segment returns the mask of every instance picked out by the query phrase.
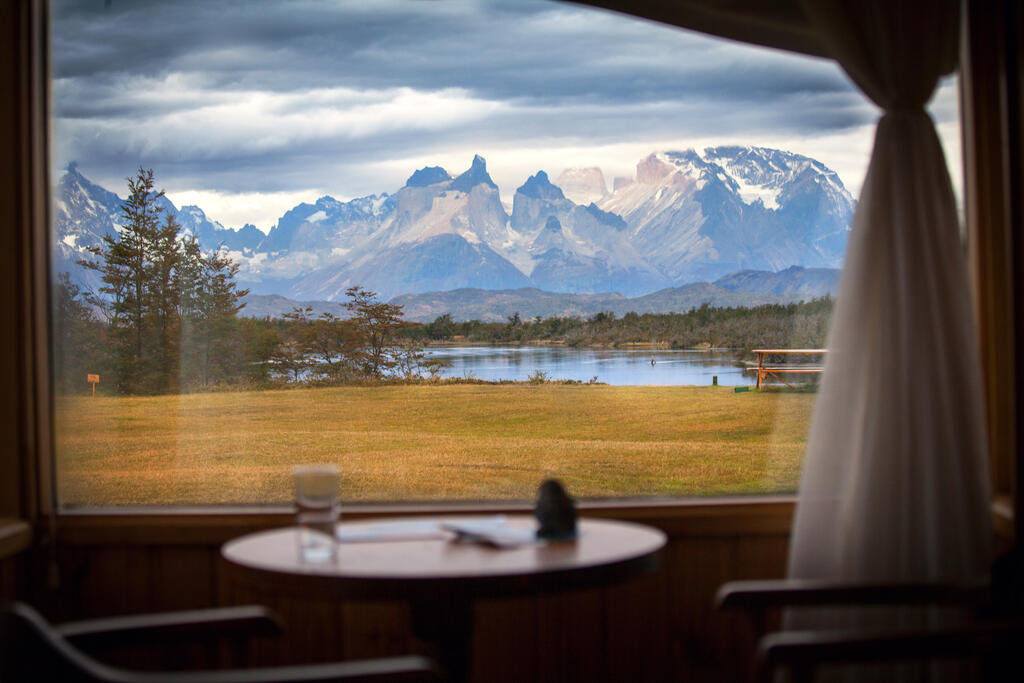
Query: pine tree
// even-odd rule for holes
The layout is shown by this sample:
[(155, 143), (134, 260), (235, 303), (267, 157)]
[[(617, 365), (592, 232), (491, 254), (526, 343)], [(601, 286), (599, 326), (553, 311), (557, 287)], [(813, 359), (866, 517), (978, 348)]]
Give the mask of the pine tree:
[(167, 215), (164, 223), (153, 235), (150, 257), (151, 261), (151, 276), (148, 285), (147, 312), (150, 318), (150, 338), (148, 348), (152, 350), (152, 360), (148, 367), (150, 374), (148, 384), (154, 391), (162, 393), (176, 393), (180, 386), (179, 372), (181, 349), (181, 329), (179, 311), (179, 283), (178, 268), (183, 259), (182, 246), (178, 239), (179, 225), (173, 216)]
[(103, 261), (99, 263), (83, 261), (82, 265), (100, 272), (103, 284), (99, 289), (100, 295), (91, 300), (106, 313), (113, 358), (112, 363), (117, 391), (124, 393), (152, 392), (155, 388), (152, 384), (153, 373), (148, 352), (151, 348), (147, 343), (151, 336), (150, 283), (154, 272), (153, 257), (160, 232), (159, 219), (161, 208), (156, 202), (164, 193), (155, 191), (152, 171), (140, 168), (134, 178), (128, 178), (129, 194), (121, 208), (121, 223), (116, 236), (105, 235), (101, 246), (89, 250)]
[(199, 312), (205, 334), (205, 343), (203, 375), (204, 383), (225, 382), (236, 375), (242, 354), (242, 344), (237, 333), (237, 314), (245, 306), (240, 301), (250, 290), (238, 290), (235, 280), (239, 267), (220, 249), (207, 255), (202, 262), (202, 280)]
[(179, 305), (178, 309), (183, 331), (183, 375), (189, 383), (201, 386), (229, 382), (237, 378), (245, 351), (243, 342), (239, 335), (236, 315), (245, 305), (239, 302), (249, 290), (238, 290), (235, 279), (239, 266), (220, 250), (203, 255), (197, 240), (192, 236), (182, 239), (177, 274)]
[(190, 235), (181, 240), (179, 258), (175, 274), (178, 307), (177, 312), (181, 330), (181, 351), (182, 385), (193, 386), (202, 386), (208, 384), (207, 337), (202, 311), (204, 259), (197, 239)]
[(204, 256), (194, 236), (179, 237), (180, 226), (172, 214), (160, 221), (161, 208), (157, 203), (164, 193), (155, 191), (152, 171), (140, 168), (135, 178), (128, 178), (129, 194), (122, 207), (121, 224), (116, 236), (106, 236), (101, 246), (90, 251), (102, 260), (81, 264), (100, 272), (103, 285), (89, 302), (103, 310), (107, 318), (116, 390), (122, 393), (165, 393), (181, 391), (182, 386), (232, 381), (236, 376), (244, 350), (237, 334), (236, 313), (244, 306), (238, 302), (248, 290), (238, 290), (234, 280), (239, 267), (219, 250)]

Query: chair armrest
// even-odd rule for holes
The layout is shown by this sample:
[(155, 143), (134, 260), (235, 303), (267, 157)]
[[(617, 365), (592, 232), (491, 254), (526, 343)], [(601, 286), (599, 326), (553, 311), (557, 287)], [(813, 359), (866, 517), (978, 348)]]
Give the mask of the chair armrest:
[(905, 605), (928, 604), (957, 605), (980, 605), (988, 602), (989, 588), (987, 581), (959, 583), (893, 583), (855, 584), (810, 580), (771, 580), (767, 581), (738, 581), (722, 584), (716, 595), (715, 603), (718, 608), (738, 608), (761, 610), (791, 606), (880, 605)]
[(32, 538), (32, 528), (27, 522), (17, 519), (4, 517), (0, 517), (0, 559), (12, 557), (23, 551), (30, 545)]
[(1024, 622), (978, 622), (967, 625), (926, 630), (814, 631), (789, 631), (770, 633), (759, 641), (757, 658), (760, 676), (763, 681), (771, 681), (775, 668), (783, 666), (804, 674), (795, 676), (799, 680), (808, 680), (815, 667), (828, 663), (904, 661), (942, 658), (947, 659), (967, 658), (990, 652), (997, 648), (1015, 646), (1024, 636)]
[(395, 657), (324, 664), (215, 671), (186, 672), (165, 674), (161, 673), (138, 673), (131, 683), (384, 683), (405, 683), (442, 681), (438, 668), (432, 660), (419, 656)]
[(59, 625), (55, 629), (64, 639), (76, 646), (88, 651), (122, 648), (163, 641), (172, 638), (178, 643), (184, 640), (199, 641), (278, 635), (282, 632), (280, 621), (273, 612), (261, 605), (232, 607), (138, 615), (71, 622)]

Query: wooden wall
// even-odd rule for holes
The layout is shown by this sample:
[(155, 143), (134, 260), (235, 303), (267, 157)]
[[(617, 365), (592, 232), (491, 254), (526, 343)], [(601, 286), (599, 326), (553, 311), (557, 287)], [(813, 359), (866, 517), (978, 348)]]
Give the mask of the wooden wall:
[[(753, 647), (751, 628), (744, 616), (714, 612), (712, 601), (718, 585), (731, 579), (782, 577), (784, 570), (791, 502), (736, 505), (638, 511), (593, 510), (592, 515), (645, 521), (666, 531), (670, 538), (657, 573), (621, 586), (524, 599), (481, 601), (476, 612), (474, 681), (714, 681), (743, 679)], [(251, 660), (263, 664), (310, 662), (401, 654), (417, 651), (410, 633), (408, 608), (400, 604), (327, 602), (313, 596), (269, 594), (256, 586), (229, 580), (219, 557), (219, 545), (238, 530), (238, 522), (224, 528), (189, 528), (190, 521), (150, 528), (154, 538), (146, 539), (146, 519), (134, 525), (97, 518), (72, 519), (61, 531), (58, 556), (61, 582), (58, 591), (37, 587), (35, 599), (55, 620), (231, 604), (260, 603), (279, 611), (288, 626), (283, 639), (256, 643)]]
[(9, 601), (14, 599), (20, 594), (19, 587), (22, 573), (21, 570), (22, 558), (15, 557), (0, 559), (0, 602)]

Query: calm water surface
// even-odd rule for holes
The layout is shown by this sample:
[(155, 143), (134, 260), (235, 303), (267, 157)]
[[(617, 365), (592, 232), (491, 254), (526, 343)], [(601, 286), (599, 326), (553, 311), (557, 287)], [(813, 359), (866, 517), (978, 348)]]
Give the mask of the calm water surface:
[(538, 369), (554, 380), (565, 379), (588, 381), (596, 376), (597, 381), (613, 385), (710, 385), (714, 376), (718, 376), (718, 384), (727, 386), (755, 384), (755, 374), (742, 371), (736, 355), (691, 351), (596, 349), (527, 346), (506, 347), (482, 346), (478, 347), (433, 347), (426, 349), (427, 356), (448, 360), (452, 366), (443, 369), (441, 375), (445, 377), (472, 377), (487, 381), (510, 380), (525, 381)]

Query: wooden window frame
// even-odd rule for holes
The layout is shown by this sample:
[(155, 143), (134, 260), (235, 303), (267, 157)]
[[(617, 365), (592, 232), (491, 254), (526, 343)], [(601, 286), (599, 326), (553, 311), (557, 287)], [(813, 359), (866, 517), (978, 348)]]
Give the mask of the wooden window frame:
[[(105, 543), (178, 543), (219, 541), (248, 530), (288, 523), (287, 508), (162, 508), (67, 511), (58, 509), (54, 492), (49, 340), (48, 71), (47, 10), (46, 0), (22, 0), (0, 5), (0, 86), (3, 92), (16, 94), (0, 104), (0, 126), (13, 133), (9, 152), (0, 156), (0, 227), (0, 294), (9, 318), (0, 331), (0, 364), (3, 368), (1, 424), (7, 443), (0, 456), (0, 518), (20, 520), (52, 535), (59, 523), (61, 537)], [(1020, 11), (1011, 0), (967, 0), (962, 85), (969, 260), (982, 348), (995, 494), (993, 508), (999, 534), (1012, 535), (1013, 507), (1024, 503), (1014, 492), (1024, 486), (1024, 458), (1016, 431), (1024, 416), (1018, 394), (1024, 383), (1023, 364), (1013, 362), (1014, 334), (1007, 335), (1006, 314), (1013, 318), (1012, 332), (1023, 339), (1021, 305), (1022, 242), (1021, 235), (1022, 197), (1012, 191), (1021, 178)], [(583, 503), (587, 515), (640, 520), (680, 534), (740, 533), (788, 534), (795, 496), (747, 497), (737, 496), (711, 499), (637, 500)], [(527, 503), (346, 506), (348, 518), (455, 511), (516, 512), (530, 508)], [(999, 77), (998, 97), (992, 97), (992, 80)], [(1002, 41), (990, 40), (1002, 28)]]

